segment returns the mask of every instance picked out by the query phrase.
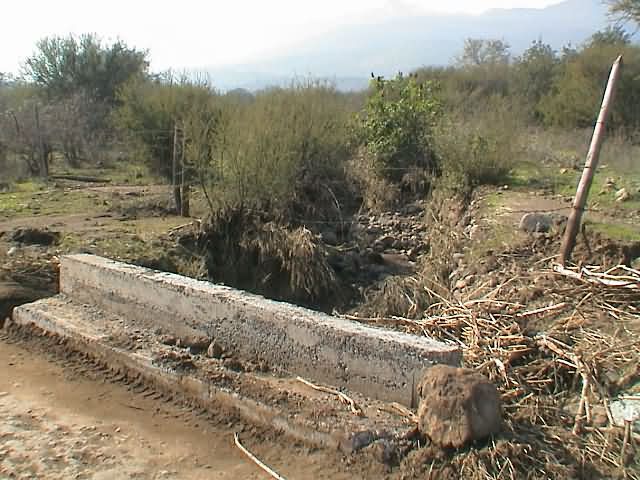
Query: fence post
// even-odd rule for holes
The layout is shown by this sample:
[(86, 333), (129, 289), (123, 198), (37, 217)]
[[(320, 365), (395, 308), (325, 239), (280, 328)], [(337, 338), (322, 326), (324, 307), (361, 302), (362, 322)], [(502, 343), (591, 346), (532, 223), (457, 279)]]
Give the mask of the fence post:
[(40, 162), (40, 174), (44, 179), (48, 178), (49, 171), (48, 160), (48, 154), (45, 149), (42, 133), (40, 126), (39, 111), (37, 103), (34, 105), (34, 109), (36, 132), (36, 136), (37, 134)]
[(180, 163), (181, 167), (181, 172), (180, 176), (181, 182), (182, 201), (181, 208), (181, 215), (184, 217), (190, 217), (190, 185), (188, 177), (185, 173), (186, 137), (184, 123), (183, 125), (182, 131), (181, 154), (181, 159)]
[(174, 125), (173, 143), (172, 162), (172, 183), (175, 203), (176, 205), (176, 214), (181, 216), (182, 208), (182, 197), (180, 187), (180, 183), (178, 180), (177, 151), (178, 131), (178, 127), (176, 122)]
[(589, 192), (598, 163), (601, 149), (604, 139), (605, 123), (615, 96), (615, 88), (620, 75), (622, 63), (622, 56), (619, 56), (613, 65), (603, 99), (602, 104), (596, 124), (582, 175), (577, 190), (573, 206), (564, 235), (560, 252), (560, 264), (565, 265), (570, 258), (576, 243), (576, 237), (580, 228), (581, 222)]

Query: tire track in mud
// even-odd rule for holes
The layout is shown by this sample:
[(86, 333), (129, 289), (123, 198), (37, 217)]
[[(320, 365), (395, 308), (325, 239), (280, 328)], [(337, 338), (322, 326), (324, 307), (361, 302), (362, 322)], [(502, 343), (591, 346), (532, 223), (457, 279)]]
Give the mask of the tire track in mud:
[[(198, 406), (186, 396), (179, 395), (172, 391), (166, 391), (137, 375), (132, 375), (120, 369), (115, 369), (95, 358), (90, 354), (76, 350), (68, 339), (44, 331), (36, 327), (17, 326), (13, 324), (7, 324), (0, 332), (0, 342), (18, 346), (30, 352), (41, 356), (63, 368), (66, 373), (76, 377), (123, 386), (131, 393), (165, 404), (172, 409), (182, 410), (181, 414), (171, 416), (197, 425), (204, 420), (216, 426), (223, 425), (243, 430), (247, 428), (236, 415), (226, 414), (224, 418)], [(257, 430), (256, 426), (251, 426), (251, 430)]]
[[(246, 446), (290, 480), (298, 478), (310, 478), (340, 480), (366, 478), (379, 478), (382, 465), (367, 458), (346, 457), (336, 452), (309, 448), (297, 442), (293, 442), (276, 430), (250, 424), (231, 412), (205, 410), (186, 397), (173, 391), (168, 392), (148, 381), (118, 369), (114, 369), (86, 353), (77, 351), (70, 340), (41, 330), (33, 326), (18, 326), (9, 322), (0, 331), (0, 350), (5, 345), (25, 354), (23, 358), (33, 357), (35, 363), (50, 363), (69, 387), (78, 382), (90, 385), (96, 383), (95, 393), (91, 393), (94, 402), (104, 394), (104, 402), (112, 402), (116, 396), (121, 403), (115, 405), (116, 410), (123, 411), (130, 417), (136, 418), (138, 409), (141, 417), (129, 426), (136, 431), (140, 428), (163, 431), (166, 422), (174, 429), (179, 425), (192, 432), (187, 438), (189, 443), (199, 446), (198, 462), (204, 462), (218, 468), (218, 457), (222, 469), (220, 478), (239, 478), (231, 474), (232, 470), (241, 469), (240, 478), (263, 479), (262, 474), (254, 472), (255, 465), (249, 463), (233, 448), (233, 432), (239, 432)], [(231, 445), (231, 453), (217, 453), (215, 447), (210, 452), (203, 443), (213, 442)], [(183, 460), (176, 469), (192, 468), (189, 460)], [(211, 478), (199, 476), (179, 475), (175, 478)], [(141, 478), (157, 478), (148, 471)], [(76, 398), (74, 404), (83, 404), (83, 398)], [(108, 413), (108, 417), (113, 422), (113, 415)], [(125, 395), (124, 389), (130, 392), (130, 396)], [(25, 377), (22, 383), (31, 381)], [(154, 420), (143, 420), (149, 416)], [(122, 393), (112, 394), (119, 389)], [(203, 470), (212, 474), (213, 470)], [(237, 462), (238, 466), (228, 465)], [(53, 413), (57, 409), (52, 405)], [(198, 464), (195, 468), (204, 468)]]

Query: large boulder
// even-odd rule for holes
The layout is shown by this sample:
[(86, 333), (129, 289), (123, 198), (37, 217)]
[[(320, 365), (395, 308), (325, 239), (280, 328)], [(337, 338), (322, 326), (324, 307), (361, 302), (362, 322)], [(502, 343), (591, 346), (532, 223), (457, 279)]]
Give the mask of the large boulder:
[(427, 370), (418, 387), (420, 402), (418, 410), (419, 428), (420, 432), (429, 437), (434, 444), (444, 448), (461, 448), (475, 441), (482, 440), (500, 431), (502, 424), (502, 408), (497, 388), (483, 376), (471, 370), (443, 365), (435, 365)]

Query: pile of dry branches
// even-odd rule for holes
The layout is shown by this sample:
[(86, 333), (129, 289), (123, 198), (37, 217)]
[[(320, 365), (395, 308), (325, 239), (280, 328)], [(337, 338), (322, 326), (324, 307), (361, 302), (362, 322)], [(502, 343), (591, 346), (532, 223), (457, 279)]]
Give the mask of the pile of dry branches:
[[(489, 445), (433, 460), (429, 468), (433, 478), (446, 478), (447, 469), (465, 473), (463, 478), (640, 478), (640, 435), (634, 432), (630, 419), (615, 419), (610, 408), (610, 402), (640, 379), (640, 291), (628, 285), (640, 285), (640, 272), (622, 266), (608, 270), (589, 268), (580, 275), (561, 270), (534, 273), (537, 278), (544, 277), (546, 303), (526, 306), (506, 298), (513, 287), (528, 288), (532, 277), (513, 278), (473, 299), (450, 299), (430, 289), (428, 294), (439, 299), (416, 320), (397, 317), (364, 320), (371, 323), (381, 323), (457, 344), (463, 349), (465, 366), (482, 372), (498, 385), (502, 395), (507, 427), (504, 434)], [(503, 289), (508, 282), (512, 288)]]

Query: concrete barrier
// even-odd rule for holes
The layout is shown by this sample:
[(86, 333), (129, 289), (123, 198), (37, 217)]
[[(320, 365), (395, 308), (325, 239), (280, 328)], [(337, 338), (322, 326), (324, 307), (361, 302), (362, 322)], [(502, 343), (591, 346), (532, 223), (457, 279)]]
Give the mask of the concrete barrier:
[(367, 396), (386, 401), (395, 401), (411, 407), (416, 407), (415, 389), (424, 369), (435, 363), (458, 365), (461, 360), (460, 348), (426, 338), (367, 326), (283, 303), (268, 300), (261, 297), (227, 287), (117, 262), (96, 256), (83, 254), (61, 257), (60, 292), (78, 302), (94, 305), (121, 316), (125, 322), (135, 322), (137, 327), (182, 336), (205, 336), (215, 340), (224, 348), (243, 358), (264, 361), (274, 370), (357, 391)]

